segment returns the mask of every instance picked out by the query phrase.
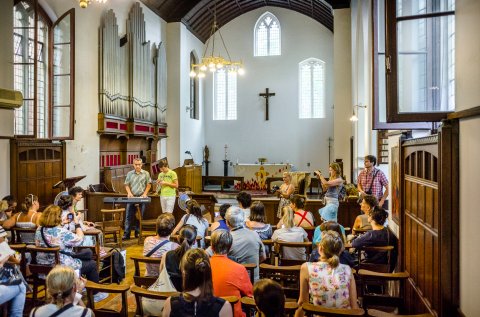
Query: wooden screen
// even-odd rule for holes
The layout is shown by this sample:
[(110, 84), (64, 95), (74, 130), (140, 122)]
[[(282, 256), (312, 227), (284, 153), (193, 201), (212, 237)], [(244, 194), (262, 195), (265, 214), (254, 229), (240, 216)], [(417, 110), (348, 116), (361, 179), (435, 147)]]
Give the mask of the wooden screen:
[(409, 273), (410, 277), (406, 286), (407, 307), (408, 313), (430, 312), (439, 316), (452, 316), (458, 306), (458, 154), (458, 126), (444, 122), (440, 134), (428, 137), (404, 141), (401, 148), (402, 166), (402, 215), (400, 227), (402, 242), (400, 250), (402, 269)]
[(25, 141), (12, 139), (10, 144), (11, 146), (11, 164), (11, 193), (17, 198), (19, 206), (23, 201), (26, 195), (33, 194), (39, 197), (39, 201), (42, 209), (53, 202), (55, 197), (60, 191), (60, 189), (53, 189), (52, 186), (65, 178), (65, 142), (52, 143), (48, 141)]

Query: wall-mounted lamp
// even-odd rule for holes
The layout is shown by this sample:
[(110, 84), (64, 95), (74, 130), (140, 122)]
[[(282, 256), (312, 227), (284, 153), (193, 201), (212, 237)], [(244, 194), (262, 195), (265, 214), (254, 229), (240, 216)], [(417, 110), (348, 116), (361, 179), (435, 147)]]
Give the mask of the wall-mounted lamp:
[(352, 111), (352, 116), (350, 117), (350, 121), (354, 122), (358, 121), (358, 118), (356, 114), (355, 113), (355, 107), (362, 108), (367, 108), (367, 106), (365, 105), (358, 104), (360, 105), (354, 105)]

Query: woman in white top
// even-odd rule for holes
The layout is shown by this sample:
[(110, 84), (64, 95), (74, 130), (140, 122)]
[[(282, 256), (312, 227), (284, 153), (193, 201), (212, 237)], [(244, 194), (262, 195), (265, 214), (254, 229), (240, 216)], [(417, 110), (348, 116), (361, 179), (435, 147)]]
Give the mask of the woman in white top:
[(56, 313), (58, 317), (89, 317), (94, 316), (93, 312), (88, 308), (85, 308), (85, 306), (81, 300), (81, 295), (76, 293), (80, 293), (85, 285), (85, 280), (77, 278), (75, 271), (71, 267), (59, 265), (51, 270), (46, 279), (46, 283), (48, 294), (50, 299), (50, 303), (33, 309), (30, 314), (30, 317), (39, 317), (50, 316)]
[[(2, 224), (5, 229), (10, 229), (14, 227), (25, 228), (37, 228), (41, 213), (37, 212), (40, 206), (39, 204), (38, 197), (32, 194), (30, 194), (25, 197), (24, 201), (21, 205), (21, 212), (13, 216), (8, 219)], [(21, 233), (21, 241), (15, 241), (18, 243), (35, 244), (34, 233)]]
[(187, 214), (183, 216), (173, 231), (171, 235), (175, 235), (183, 226), (187, 224), (191, 225), (195, 227), (197, 231), (197, 236), (200, 236), (202, 238), (200, 242), (200, 247), (204, 247), (205, 243), (204, 242), (204, 238), (207, 234), (207, 229), (208, 231), (209, 225), (208, 220), (203, 217), (201, 208), (199, 204), (194, 200), (189, 200), (187, 203)]
[[(288, 206), (283, 208), (282, 227), (274, 231), (272, 238), (273, 241), (300, 242), (308, 241), (308, 236), (306, 231), (301, 227), (295, 226), (294, 221), (294, 214), (292, 208)], [(306, 260), (305, 248), (295, 248), (285, 247), (283, 251), (283, 258), (291, 260)]]

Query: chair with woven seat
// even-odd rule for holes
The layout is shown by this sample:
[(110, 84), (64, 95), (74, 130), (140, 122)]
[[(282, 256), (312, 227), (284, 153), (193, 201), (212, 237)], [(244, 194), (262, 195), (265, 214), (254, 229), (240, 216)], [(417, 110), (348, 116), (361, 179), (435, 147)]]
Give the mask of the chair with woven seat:
[[(360, 295), (362, 299), (363, 307), (366, 311), (369, 307), (382, 308), (389, 307), (393, 310), (397, 309), (401, 314), (404, 310), (406, 301), (404, 292), (405, 284), (409, 276), (408, 272), (386, 273), (381, 273), (362, 269), (356, 274), (359, 278), (360, 288)], [(370, 285), (388, 285), (387, 283), (392, 281), (398, 281), (399, 285), (395, 291), (389, 292), (386, 287), (381, 287), (379, 292), (373, 291)], [(391, 295), (392, 292), (395, 295)]]
[[(262, 240), (262, 242), (265, 247), (268, 251), (267, 258), (269, 258), (269, 263), (273, 265), (275, 264), (275, 257), (276, 253), (274, 251), (274, 241), (270, 239), (268, 240)], [(273, 227), (277, 227), (272, 225), (272, 230), (274, 230)]]
[(135, 269), (133, 278), (134, 280), (134, 284), (137, 286), (142, 287), (146, 287), (148, 288), (150, 286), (157, 280), (158, 276), (142, 276), (140, 268), (140, 263), (149, 264), (155, 264), (160, 265), (161, 261), (161, 258), (152, 257), (138, 256), (133, 256), (129, 258), (134, 261), (134, 263)]
[(140, 211), (140, 207), (137, 203), (136, 206), (136, 217), (138, 221), (138, 229), (139, 231), (138, 242), (137, 242), (140, 246), (143, 242), (144, 237), (152, 236), (157, 234), (157, 218), (153, 219), (143, 219), (143, 218)]
[[(288, 242), (278, 240), (280, 241), (275, 241), (275, 249), (278, 253), (278, 257), (279, 261), (278, 262), (280, 266), (288, 265), (300, 265), (308, 261), (310, 255), (312, 250), (312, 242)], [(305, 259), (299, 260), (288, 259), (284, 258), (284, 254), (285, 248), (305, 248)]]
[[(60, 252), (60, 247), (47, 248), (30, 245), (26, 249), (27, 252), (30, 252), (31, 256), (31, 261), (28, 265), (28, 268), (31, 273), (31, 278), (33, 293), (32, 291), (32, 296), (33, 304), (36, 305), (38, 300), (39, 286), (43, 286), (43, 290), (46, 290), (46, 281), (45, 279), (48, 274), (56, 265), (60, 264), (59, 257)], [(37, 256), (40, 252), (50, 258), (54, 261), (50, 264), (39, 264), (37, 261)]]
[[(358, 270), (363, 269), (383, 273), (387, 273), (392, 272), (395, 265), (395, 258), (393, 254), (395, 250), (394, 246), (388, 245), (390, 246), (367, 246), (361, 247), (356, 249), (358, 257), (358, 264), (356, 268)], [(364, 260), (363, 252), (369, 252), (384, 253), (386, 254), (387, 262), (385, 263), (374, 263), (368, 262), (368, 259)]]
[(369, 309), (367, 313), (367, 316), (378, 317), (433, 317), (435, 316), (429, 313), (420, 314), (408, 315), (400, 315), (388, 313), (382, 311), (371, 309)]
[[(247, 312), (247, 316), (256, 316), (257, 310), (257, 309), (254, 298), (245, 296), (240, 299), (242, 306), (243, 310)], [(285, 306), (284, 304), (285, 312), (286, 316), (291, 316), (293, 317), (298, 308), (298, 305), (296, 301), (285, 301)]]
[(365, 316), (365, 311), (362, 309), (352, 309), (330, 308), (324, 307), (319, 305), (315, 305), (308, 303), (303, 303), (302, 308), (306, 316), (311, 316), (334, 317), (357, 316)]
[[(93, 255), (93, 260), (95, 260), (97, 264), (97, 268), (100, 276), (100, 283), (108, 282), (111, 283), (112, 281), (113, 265), (111, 248), (104, 248), (102, 253), (101, 240), (102, 231), (98, 229), (91, 229), (84, 231), (84, 236), (91, 236), (95, 238), (95, 245), (91, 246), (80, 246), (75, 249), (80, 249), (85, 248), (91, 250)], [(106, 262), (109, 265), (105, 265)]]
[(16, 227), (16, 226), (10, 229), (12, 234), (11, 237), (11, 243), (17, 244), (23, 243), (30, 244), (34, 244), (34, 243), (26, 241), (25, 236), (28, 235), (33, 237), (35, 235), (36, 229), (37, 228), (28, 228)]
[(255, 268), (258, 266), (254, 263), (245, 263), (243, 264), (242, 264), (246, 269), (249, 275), (250, 280), (253, 286), (254, 282), (255, 284), (254, 278), (254, 274)]
[(125, 212), (125, 208), (119, 208), (115, 209), (102, 209), (100, 210), (102, 217), (102, 222), (99, 224), (103, 233), (105, 238), (107, 234), (108, 235), (113, 235), (115, 243), (117, 243), (120, 249), (122, 246), (122, 237), (123, 235), (122, 230), (123, 220), (123, 216)]
[(27, 271), (26, 269), (27, 263), (25, 255), (27, 246), (26, 244), (9, 244), (9, 247), (13, 250), (19, 253), (21, 257), (20, 264), (20, 270), (25, 278), (27, 275)]
[(137, 316), (144, 316), (144, 312), (143, 307), (142, 298), (147, 298), (161, 301), (165, 301), (168, 298), (172, 296), (176, 296), (180, 294), (181, 293), (175, 292), (161, 292), (151, 291), (133, 284), (130, 289), (130, 292), (135, 295), (136, 304), (137, 308), (136, 313)]
[[(87, 291), (87, 296), (88, 300), (87, 307), (91, 309), (94, 313), (96, 317), (118, 317), (116, 316), (128, 317), (128, 310), (127, 293), (130, 287), (129, 285), (103, 284), (98, 284), (91, 281), (87, 281), (85, 287)], [(94, 299), (94, 292), (102, 292), (112, 294), (121, 294), (121, 306), (120, 310), (113, 309), (104, 304), (95, 304)]]
[(287, 266), (275, 266), (263, 263), (259, 265), (260, 271), (260, 278), (268, 278), (273, 280), (279, 283), (283, 287), (285, 294), (286, 298), (298, 299), (299, 295), (300, 287), (300, 271), (301, 265)]

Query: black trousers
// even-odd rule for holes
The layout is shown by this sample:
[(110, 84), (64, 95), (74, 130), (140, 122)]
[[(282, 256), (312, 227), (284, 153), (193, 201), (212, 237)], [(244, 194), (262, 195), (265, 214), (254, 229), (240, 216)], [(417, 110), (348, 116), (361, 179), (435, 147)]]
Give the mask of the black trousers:
[(85, 275), (86, 279), (96, 283), (100, 282), (99, 281), (99, 275), (96, 261), (92, 260), (88, 260), (86, 261), (82, 260), (82, 266), (80, 271), (81, 275)]

